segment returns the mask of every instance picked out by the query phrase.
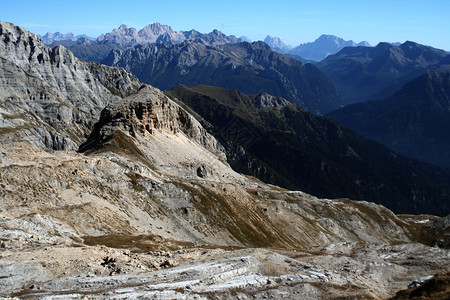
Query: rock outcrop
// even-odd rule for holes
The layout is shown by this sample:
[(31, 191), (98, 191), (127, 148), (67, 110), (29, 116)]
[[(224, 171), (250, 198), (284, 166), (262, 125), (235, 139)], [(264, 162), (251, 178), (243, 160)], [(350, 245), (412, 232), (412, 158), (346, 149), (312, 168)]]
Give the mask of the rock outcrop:
[(157, 131), (172, 134), (182, 133), (208, 150), (221, 156), (225, 159), (225, 154), (221, 152), (222, 146), (202, 127), (198, 121), (177, 104), (171, 100), (160, 91), (150, 86), (145, 86), (137, 93), (130, 96), (119, 103), (111, 104), (102, 111), (99, 122), (95, 126), (94, 130), (86, 142), (80, 146), (80, 151), (84, 152), (97, 147), (113, 138), (115, 132), (119, 130), (128, 133), (131, 137), (150, 135)]

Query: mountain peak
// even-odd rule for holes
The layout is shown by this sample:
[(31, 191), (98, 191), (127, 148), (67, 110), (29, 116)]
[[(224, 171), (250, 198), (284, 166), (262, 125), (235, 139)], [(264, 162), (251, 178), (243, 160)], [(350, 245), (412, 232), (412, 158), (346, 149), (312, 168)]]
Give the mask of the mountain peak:
[(212, 34), (216, 35), (217, 36), (221, 36), (221, 37), (226, 35), (224, 34), (220, 31), (216, 29), (215, 28), (212, 32)]
[(292, 47), (288, 45), (287, 45), (283, 42), (281, 37), (272, 37), (269, 35), (268, 34), (264, 40), (264, 42), (272, 48), (272, 50), (282, 53), (285, 53), (289, 51)]
[(298, 46), (290, 51), (288, 52), (291, 54), (298, 55), (306, 59), (317, 61), (321, 61), (329, 55), (337, 53), (345, 47), (354, 47), (360, 45), (364, 46), (368, 42), (362, 42), (358, 44), (351, 40), (347, 41), (339, 37), (333, 35), (323, 34), (313, 42), (305, 43)]
[(147, 25), (139, 31), (139, 35), (144, 37), (149, 35), (150, 34), (157, 35), (161, 35), (168, 32), (172, 33), (173, 32), (172, 28), (168, 25), (161, 25), (160, 23), (156, 22), (155, 23)]

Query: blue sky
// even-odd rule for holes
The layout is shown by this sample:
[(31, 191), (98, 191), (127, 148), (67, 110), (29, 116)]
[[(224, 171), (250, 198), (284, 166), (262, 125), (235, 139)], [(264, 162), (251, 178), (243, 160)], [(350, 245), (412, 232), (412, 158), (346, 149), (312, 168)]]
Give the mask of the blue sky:
[(140, 29), (146, 25), (156, 22), (170, 26), (175, 30), (187, 30), (194, 29), (205, 33), (218, 29), (228, 35), (246, 36), (253, 40), (263, 40), (266, 35), (279, 36), (287, 43), (295, 46), (301, 43), (312, 41), (322, 34), (333, 34), (348, 40), (360, 41), (366, 40), (375, 46), (379, 41), (398, 42), (409, 40), (450, 51), (450, 0), (347, 0), (333, 1), (329, 0), (313, 1), (292, 0), (262, 1), (245, 0), (211, 1), (190, 0), (186, 1), (114, 1), (87, 1), (83, 0), (73, 1), (41, 1), (1, 0), (0, 20), (11, 22), (37, 34), (59, 31), (65, 33), (70, 31), (76, 34), (84, 33), (95, 37), (102, 33), (109, 32), (123, 24)]

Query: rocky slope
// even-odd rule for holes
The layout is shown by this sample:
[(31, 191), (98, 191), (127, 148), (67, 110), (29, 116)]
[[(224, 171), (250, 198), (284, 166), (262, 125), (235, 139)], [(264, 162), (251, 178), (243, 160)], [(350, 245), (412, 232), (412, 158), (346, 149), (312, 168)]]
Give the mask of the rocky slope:
[(200, 84), (207, 84), (240, 91), (244, 93), (255, 93), (266, 92), (273, 95), (280, 96), (314, 113), (320, 114), (328, 112), (342, 105), (339, 94), (331, 81), (313, 65), (302, 63), (273, 51), (264, 42), (231, 44), (209, 47), (200, 43), (190, 42), (185, 42), (174, 46), (160, 45), (137, 46), (124, 51), (114, 51), (102, 62), (108, 65), (123, 67), (133, 73), (142, 81), (164, 90), (170, 89), (179, 83), (189, 86), (194, 86)]
[(316, 65), (333, 80), (342, 93), (348, 103), (364, 102), (370, 99), (381, 99), (389, 97), (402, 88), (404, 84), (421, 75), (429, 70), (440, 69), (450, 71), (450, 55), (448, 52), (408, 41), (398, 46), (396, 46), (386, 43), (381, 43), (374, 47), (361, 47), (345, 48), (338, 53), (330, 56)]
[(386, 99), (370, 101), (347, 106), (331, 113), (328, 116), (364, 135), (369, 138), (379, 141), (394, 150), (407, 156), (450, 168), (450, 110), (450, 73), (442, 71), (430, 71), (405, 85), (402, 89), (392, 96)]
[[(295, 299), (300, 294), (312, 299), (350, 297), (374, 299), (391, 296), (414, 280), (434, 274), (438, 269), (449, 269), (448, 250), (427, 246), (416, 242), (431, 244), (445, 237), (445, 232), (437, 232), (439, 224), (448, 224), (447, 220), (429, 216), (397, 216), (382, 206), (366, 202), (319, 199), (301, 192), (288, 191), (236, 173), (225, 162), (220, 146), (189, 114), (155, 88), (149, 87), (130, 89), (133, 77), (122, 70), (74, 61), (48, 48), (34, 47), (39, 41), (31, 34), (10, 24), (1, 23), (1, 44), (23, 47), (15, 56), (1, 52), (3, 64), (16, 72), (6, 72), (1, 87), (15, 93), (1, 98), (3, 120), (0, 126), (0, 296), (24, 298), (97, 298), (101, 299), (137, 297), (223, 299), (237, 296), (250, 298), (281, 297)], [(48, 88), (59, 93), (61, 101), (50, 103), (55, 111), (76, 106), (67, 99), (79, 99), (77, 107), (108, 95), (109, 103), (100, 115), (94, 108), (90, 117), (86, 111), (84, 117), (99, 119), (81, 153), (69, 150), (51, 151), (35, 141), (42, 137), (24, 126), (10, 127), (26, 117), (13, 117), (19, 102), (27, 100), (38, 107), (46, 107), (41, 99), (26, 98), (25, 84), (41, 83), (39, 70), (46, 70)], [(67, 82), (82, 75), (91, 80), (77, 98), (71, 98), (75, 92)], [(32, 111), (36, 124), (47, 130), (56, 130), (43, 112)], [(33, 80), (17, 85), (25, 69), (33, 75)], [(40, 69), (29, 49), (34, 49), (47, 69)], [(75, 123), (69, 118), (61, 118), (61, 128), (72, 128)], [(113, 69), (124, 76), (118, 81), (109, 75)], [(61, 137), (65, 131), (56, 131)]]
[(421, 213), (444, 214), (450, 213), (449, 200), (446, 195), (450, 194), (450, 171), (418, 162), (396, 154), (390, 150), (328, 119), (312, 115), (280, 97), (274, 97), (267, 94), (247, 95), (234, 91), (208, 86), (200, 86), (189, 88), (179, 85), (167, 93), (171, 97), (178, 99), (198, 114), (206, 128), (223, 143), (226, 149), (229, 163), (237, 171), (257, 177), (264, 181), (288, 188), (301, 190), (317, 196), (329, 198), (340, 198), (345, 197), (380, 203), (398, 213)]

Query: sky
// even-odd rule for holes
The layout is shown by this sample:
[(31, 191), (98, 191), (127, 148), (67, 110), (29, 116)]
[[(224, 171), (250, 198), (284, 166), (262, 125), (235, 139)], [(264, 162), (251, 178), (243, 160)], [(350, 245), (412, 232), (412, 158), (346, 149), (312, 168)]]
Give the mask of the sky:
[(93, 37), (109, 32), (123, 24), (138, 29), (155, 22), (171, 26), (174, 31), (195, 29), (203, 33), (208, 33), (217, 29), (228, 35), (246, 36), (253, 41), (262, 40), (268, 35), (281, 37), (285, 43), (293, 46), (313, 41), (322, 34), (331, 34), (354, 42), (367, 41), (374, 46), (379, 42), (403, 42), (408, 40), (450, 51), (450, 0), (323, 0), (315, 1), (291, 0), (265, 1), (243, 0), (209, 1), (192, 0), (184, 1), (172, 0), (122, 1), (110, 0), (46, 1), (0, 0), (0, 21), (11, 22), (36, 34), (43, 35), (48, 32), (56, 32), (80, 34), (86, 34)]

